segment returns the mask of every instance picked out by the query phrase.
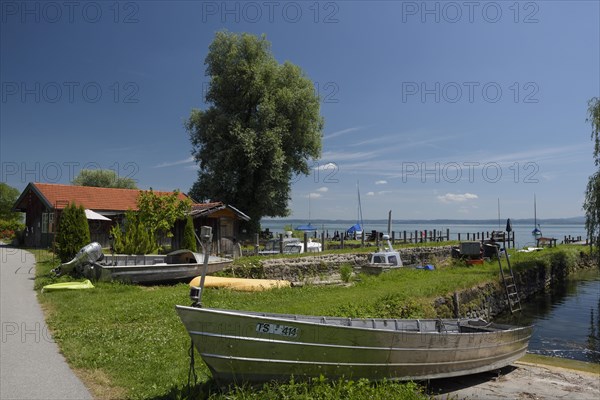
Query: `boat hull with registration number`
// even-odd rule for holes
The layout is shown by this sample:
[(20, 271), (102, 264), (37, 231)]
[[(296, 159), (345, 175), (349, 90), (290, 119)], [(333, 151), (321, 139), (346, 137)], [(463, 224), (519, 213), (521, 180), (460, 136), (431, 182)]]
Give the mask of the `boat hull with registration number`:
[(245, 382), (288, 381), (291, 376), (300, 379), (317, 378), (321, 375), (333, 379), (337, 378), (381, 380), (418, 380), (450, 377), (477, 373), (498, 369), (510, 364), (525, 354), (533, 327), (517, 327), (493, 324), (480, 320), (464, 319), (422, 320), (384, 319), (358, 319), (266, 313), (181, 306), (175, 307), (195, 346), (216, 380), (220, 382)]

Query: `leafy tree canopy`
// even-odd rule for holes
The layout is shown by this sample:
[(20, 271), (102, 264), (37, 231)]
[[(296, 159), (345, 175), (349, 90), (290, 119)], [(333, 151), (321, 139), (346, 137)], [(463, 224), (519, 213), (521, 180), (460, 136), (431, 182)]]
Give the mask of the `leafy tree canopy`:
[(137, 201), (138, 208), (137, 212), (130, 210), (126, 212), (124, 226), (114, 226), (111, 230), (114, 240), (114, 251), (130, 254), (147, 254), (162, 248), (159, 243), (164, 236), (172, 237), (171, 231), (176, 221), (185, 218), (191, 208), (191, 203), (189, 199), (181, 200), (178, 196), (178, 191), (168, 194), (157, 194), (151, 189), (147, 191), (140, 191)]
[(188, 199), (180, 200), (178, 196), (178, 191), (168, 194), (156, 194), (151, 189), (147, 191), (141, 191), (137, 201), (139, 218), (148, 230), (152, 236), (166, 235), (168, 237), (172, 237), (171, 230), (178, 219), (184, 219), (191, 208), (191, 201)]
[(21, 214), (17, 212), (12, 211), (12, 207), (18, 198), (20, 193), (19, 190), (10, 186), (5, 183), (0, 183), (0, 220), (9, 222), (20, 221), (21, 219)]
[(285, 216), (289, 214), (288, 204), (291, 190), (291, 180), (295, 174), (309, 174), (309, 160), (320, 157), (323, 120), (320, 114), (320, 103), (312, 82), (299, 67), (289, 62), (279, 64), (271, 52), (270, 45), (265, 36), (259, 37), (244, 33), (239, 34), (218, 31), (205, 60), (206, 74), (211, 79), (204, 100), (210, 106), (204, 110), (193, 110), (186, 124), (193, 148), (192, 153), (199, 165), (198, 177), (189, 194), (196, 200), (217, 200), (234, 205), (249, 215), (252, 219), (251, 230), (258, 231), (260, 219), (264, 216)]
[(591, 123), (592, 127), (591, 138), (594, 143), (594, 150), (593, 155), (595, 164), (599, 169), (589, 179), (586, 190), (584, 203), (583, 207), (586, 214), (586, 228), (589, 236), (594, 244), (598, 245), (600, 233), (600, 98), (594, 97), (588, 103), (588, 116), (587, 121)]
[(123, 177), (119, 177), (114, 170), (91, 170), (83, 169), (72, 182), (72, 185), (98, 187), (134, 189), (138, 189), (134, 179)]

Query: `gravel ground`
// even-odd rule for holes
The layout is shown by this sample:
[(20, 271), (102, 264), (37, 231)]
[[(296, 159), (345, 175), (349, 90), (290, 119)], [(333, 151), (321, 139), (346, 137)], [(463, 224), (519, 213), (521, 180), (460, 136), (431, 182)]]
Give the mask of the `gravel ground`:
[(583, 400), (587, 399), (600, 400), (600, 375), (551, 366), (521, 362), (516, 362), (515, 364), (496, 372), (485, 373), (471, 376), (432, 381), (430, 387), (431, 393), (436, 394), (436, 399), (529, 399), (534, 400), (553, 399)]

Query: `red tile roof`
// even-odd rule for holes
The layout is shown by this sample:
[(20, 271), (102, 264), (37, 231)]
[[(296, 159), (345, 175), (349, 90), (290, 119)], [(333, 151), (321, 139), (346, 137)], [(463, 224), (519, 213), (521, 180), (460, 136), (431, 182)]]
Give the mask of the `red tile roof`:
[(196, 203), (192, 205), (192, 210), (203, 210), (217, 207), (221, 207), (225, 205), (221, 202), (209, 202), (207, 203)]
[[(81, 205), (85, 208), (93, 210), (118, 211), (137, 210), (137, 201), (140, 191), (139, 189), (123, 189), (92, 187), (68, 185), (40, 183), (31, 183), (33, 190), (38, 192), (51, 207), (61, 209), (71, 202)], [(167, 192), (153, 191), (158, 195), (168, 195), (174, 192)], [(189, 198), (185, 194), (179, 193), (178, 198), (182, 200)]]

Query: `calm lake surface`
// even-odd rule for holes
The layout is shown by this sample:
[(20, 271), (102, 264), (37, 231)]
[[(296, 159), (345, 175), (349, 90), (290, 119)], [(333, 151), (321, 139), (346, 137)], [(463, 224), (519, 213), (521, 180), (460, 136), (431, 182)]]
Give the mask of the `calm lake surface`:
[[(413, 224), (409, 223), (394, 223), (392, 229), (396, 234), (395, 238), (400, 238), (402, 232), (406, 230), (408, 235), (412, 232), (426, 230), (431, 231), (436, 230), (444, 234), (449, 228), (451, 240), (457, 240), (460, 232), (462, 240), (466, 240), (466, 233), (472, 234), (479, 232), (490, 232), (496, 230), (504, 230), (505, 219), (499, 228), (498, 223), (492, 224), (478, 223), (462, 224), (454, 223), (450, 224), (428, 223)], [(584, 224), (542, 224), (540, 228), (544, 236), (558, 239), (559, 244), (565, 236), (582, 237), (585, 241), (586, 233)], [(534, 228), (533, 224), (527, 224), (513, 223), (513, 228), (515, 235), (515, 245), (519, 248), (529, 246), (535, 246), (535, 241), (531, 234)], [(326, 232), (332, 237), (335, 231), (344, 232), (357, 221), (337, 221), (315, 220), (310, 222), (319, 232)], [(263, 230), (267, 228), (273, 233), (284, 233), (286, 227), (304, 225), (308, 221), (292, 220), (263, 220), (260, 225)], [(367, 234), (374, 230), (381, 232), (387, 232), (387, 223), (370, 223), (365, 221), (363, 228)]]
[(523, 306), (522, 315), (512, 316), (508, 315), (495, 319), (498, 322), (520, 325), (534, 324), (534, 332), (528, 348), (530, 353), (566, 358), (590, 362), (600, 363), (600, 270), (595, 270), (576, 274), (569, 279), (564, 285), (551, 292), (541, 294)]

